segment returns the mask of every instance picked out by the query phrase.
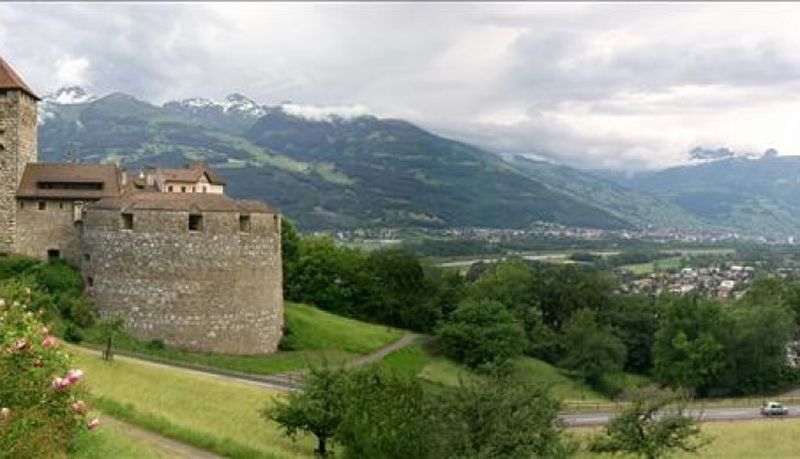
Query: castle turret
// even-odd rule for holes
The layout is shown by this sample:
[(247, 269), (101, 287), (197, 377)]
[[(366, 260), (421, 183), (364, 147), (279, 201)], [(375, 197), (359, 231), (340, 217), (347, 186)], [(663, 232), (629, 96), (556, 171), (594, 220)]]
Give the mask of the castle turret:
[(0, 252), (9, 252), (12, 248), (15, 234), (16, 216), (16, 206), (15, 194), (23, 174), (26, 164), (37, 160), (37, 103), (39, 99), (12, 68), (0, 57)]

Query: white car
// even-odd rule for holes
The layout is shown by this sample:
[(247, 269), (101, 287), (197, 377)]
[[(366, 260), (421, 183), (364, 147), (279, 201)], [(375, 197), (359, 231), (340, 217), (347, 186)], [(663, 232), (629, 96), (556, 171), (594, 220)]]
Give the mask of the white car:
[(788, 415), (788, 409), (781, 404), (777, 402), (769, 402), (763, 404), (760, 410), (760, 413), (765, 416), (784, 415)]

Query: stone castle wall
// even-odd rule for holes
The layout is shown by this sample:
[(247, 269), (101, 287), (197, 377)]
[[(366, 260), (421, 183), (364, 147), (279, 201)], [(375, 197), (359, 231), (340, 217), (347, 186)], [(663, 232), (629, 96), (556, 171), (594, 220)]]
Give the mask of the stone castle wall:
[(235, 212), (204, 212), (202, 231), (188, 231), (189, 211), (133, 210), (133, 230), (124, 230), (119, 210), (89, 208), (84, 222), (83, 241), (89, 259), (82, 260), (82, 272), (93, 293), (96, 307), (101, 316), (120, 315), (127, 318), (128, 331), (142, 339), (161, 339), (167, 344), (192, 350), (236, 354), (262, 354), (276, 351), (282, 333), (283, 311), (280, 227), (280, 218), (277, 214), (251, 213), (250, 232), (240, 232), (239, 214)]
[[(14, 239), (13, 252), (41, 259), (47, 259), (47, 250), (59, 250), (59, 256), (74, 265), (79, 267), (82, 254), (80, 232), (74, 221), (75, 210), (73, 202), (69, 200), (44, 200), (20, 199), (17, 204), (16, 223), (18, 230)], [(40, 209), (40, 202), (44, 202), (45, 208)]]
[(7, 252), (13, 250), (13, 241), (15, 230), (17, 204), (15, 198), (15, 194), (26, 164), (37, 160), (37, 113), (36, 102), (33, 98), (19, 90), (0, 91), (0, 251)]

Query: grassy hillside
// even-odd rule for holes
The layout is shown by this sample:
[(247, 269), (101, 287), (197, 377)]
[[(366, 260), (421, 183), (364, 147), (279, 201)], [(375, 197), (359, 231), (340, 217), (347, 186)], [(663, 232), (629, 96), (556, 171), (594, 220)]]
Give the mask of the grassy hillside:
[[(469, 369), (443, 357), (431, 355), (421, 343), (390, 354), (380, 365), (409, 376), (416, 376), (429, 383), (444, 387), (457, 387), (461, 381), (467, 381), (481, 377)], [(549, 386), (553, 396), (561, 400), (580, 401), (605, 401), (609, 398), (567, 373), (543, 361), (528, 357), (518, 357), (513, 363), (515, 376), (520, 379)], [(645, 377), (632, 375), (620, 374), (609, 376), (610, 382), (622, 387), (642, 386), (650, 383)]]
[(261, 419), (258, 411), (271, 399), (281, 394), (251, 385), (228, 382), (216, 377), (192, 373), (119, 358), (109, 363), (103, 361), (97, 353), (72, 347), (78, 365), (86, 372), (86, 382), (92, 392), (95, 407), (124, 420), (183, 442), (230, 457), (249, 458), (291, 458), (312, 457), (314, 442), (302, 436), (297, 444), (280, 435), (275, 426)]
[[(230, 370), (265, 375), (300, 369), (325, 361), (331, 363), (343, 362), (374, 351), (395, 341), (403, 335), (403, 331), (380, 325), (371, 324), (335, 315), (310, 306), (296, 304), (287, 302), (285, 306), (285, 321), (288, 331), (286, 345), (292, 349), (265, 356), (241, 356), (191, 352), (175, 348), (163, 348), (128, 337), (120, 337), (116, 342), (119, 349), (145, 354), (169, 360), (175, 360)], [(102, 345), (103, 341), (98, 334), (89, 335), (88, 340), (96, 345)]]

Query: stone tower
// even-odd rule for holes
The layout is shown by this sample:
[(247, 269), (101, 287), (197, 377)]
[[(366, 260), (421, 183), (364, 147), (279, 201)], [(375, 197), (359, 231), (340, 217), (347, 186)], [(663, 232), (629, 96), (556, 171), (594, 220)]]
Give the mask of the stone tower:
[(16, 209), (15, 194), (27, 163), (37, 161), (37, 103), (39, 99), (12, 68), (0, 56), (0, 252), (9, 252), (12, 248), (15, 233)]

